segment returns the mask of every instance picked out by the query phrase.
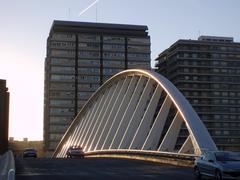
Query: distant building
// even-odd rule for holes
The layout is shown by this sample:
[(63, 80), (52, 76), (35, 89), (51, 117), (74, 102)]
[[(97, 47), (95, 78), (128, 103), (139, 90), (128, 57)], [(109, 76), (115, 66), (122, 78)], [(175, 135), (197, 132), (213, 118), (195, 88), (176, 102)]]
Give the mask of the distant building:
[(1, 80), (0, 78), (0, 154), (3, 154), (8, 148), (8, 138), (9, 120), (9, 94), (8, 89), (6, 86), (6, 80)]
[(22, 141), (13, 140), (9, 141), (9, 150), (10, 148), (13, 152), (15, 157), (20, 157), (20, 159), (23, 155), (23, 153), (24, 149), (29, 148), (33, 148), (37, 150), (37, 156), (40, 157), (45, 157), (43, 146), (43, 141), (32, 141), (24, 140)]
[(113, 75), (123, 70), (131, 68), (137, 68), (150, 69), (150, 38), (147, 31), (147, 26), (114, 24), (78, 22), (60, 21), (54, 21), (50, 31), (47, 43), (47, 56), (45, 62), (44, 119), (44, 141), (46, 150), (51, 154), (62, 137), (69, 125), (87, 100), (97, 88)]
[(176, 85), (181, 92), (182, 92), (192, 105), (208, 129), (219, 149), (229, 150), (240, 150), (240, 43), (233, 42), (233, 38), (229, 37), (200, 36), (198, 40), (179, 40), (172, 45), (167, 49), (160, 53), (156, 60), (156, 67), (158, 72), (166, 77)]

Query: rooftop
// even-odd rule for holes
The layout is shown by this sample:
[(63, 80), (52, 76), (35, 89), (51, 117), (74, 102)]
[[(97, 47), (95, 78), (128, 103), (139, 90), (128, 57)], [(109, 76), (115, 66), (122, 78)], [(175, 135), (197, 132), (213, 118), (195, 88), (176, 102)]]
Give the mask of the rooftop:
[(128, 32), (135, 32), (137, 36), (138, 35), (147, 35), (147, 33), (148, 27), (144, 25), (138, 25), (120, 24), (102, 23), (86, 22), (68, 21), (54, 20), (50, 32), (55, 31), (61, 31), (80, 32), (91, 32), (104, 33), (104, 32), (108, 33), (111, 31), (116, 31), (121, 32), (119, 31)]
[(200, 41), (205, 41), (220, 42), (234, 42), (234, 41), (233, 37), (225, 37), (211, 36), (199, 36), (198, 39)]

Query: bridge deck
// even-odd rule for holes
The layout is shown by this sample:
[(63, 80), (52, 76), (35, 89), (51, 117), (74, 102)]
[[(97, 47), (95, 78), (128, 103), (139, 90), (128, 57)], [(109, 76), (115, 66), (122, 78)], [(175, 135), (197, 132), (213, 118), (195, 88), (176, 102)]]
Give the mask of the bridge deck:
[(55, 179), (62, 180), (97, 179), (111, 180), (114, 179), (133, 179), (139, 180), (144, 179), (161, 179), (176, 180), (180, 177), (185, 180), (195, 179), (194, 178), (191, 168), (181, 167), (172, 166), (164, 164), (159, 164), (148, 162), (136, 160), (123, 159), (101, 158), (93, 158), (79, 159), (72, 159), (16, 159), (16, 180), (51, 180)]

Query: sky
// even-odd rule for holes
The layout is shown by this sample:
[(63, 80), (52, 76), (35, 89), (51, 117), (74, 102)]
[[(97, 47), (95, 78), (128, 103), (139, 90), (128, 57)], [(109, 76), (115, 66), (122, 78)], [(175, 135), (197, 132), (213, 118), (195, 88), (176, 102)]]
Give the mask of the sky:
[(10, 123), (9, 136), (19, 140), (26, 137), (30, 140), (43, 140), (43, 100), (44, 78), (44, 60), (46, 56), (46, 42), (53, 20), (64, 20), (90, 22), (147, 25), (149, 34), (151, 38), (151, 50), (152, 66), (157, 55), (179, 39), (197, 39), (199, 35), (227, 36), (234, 37), (235, 42), (240, 42), (240, 25), (239, 21), (240, 15), (240, 0), (117, 0), (99, 0), (97, 5), (93, 6), (80, 16), (79, 15), (82, 11), (96, 0), (0, 0), (0, 79), (6, 79), (8, 88), (10, 93)]

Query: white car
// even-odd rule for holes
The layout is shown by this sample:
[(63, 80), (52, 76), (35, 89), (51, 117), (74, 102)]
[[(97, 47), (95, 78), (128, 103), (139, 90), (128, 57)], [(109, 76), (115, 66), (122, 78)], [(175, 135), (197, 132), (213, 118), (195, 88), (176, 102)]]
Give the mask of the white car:
[(205, 151), (201, 157), (196, 158), (194, 165), (194, 172), (196, 177), (200, 179), (203, 175), (211, 177), (213, 177), (216, 179), (236, 179), (240, 179), (240, 153), (238, 152), (217, 151)]

